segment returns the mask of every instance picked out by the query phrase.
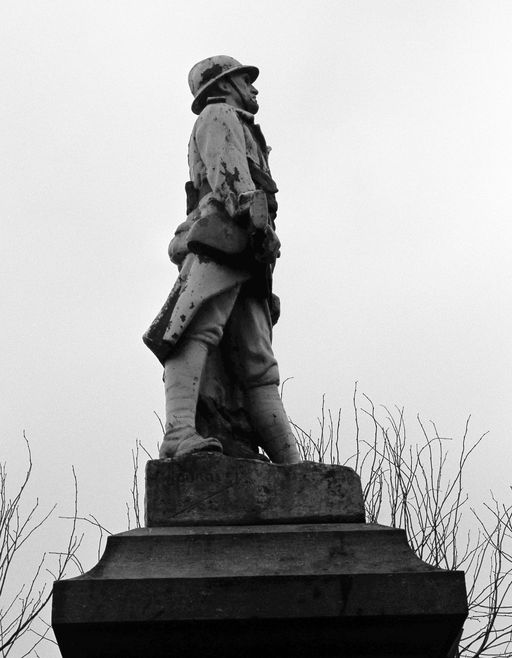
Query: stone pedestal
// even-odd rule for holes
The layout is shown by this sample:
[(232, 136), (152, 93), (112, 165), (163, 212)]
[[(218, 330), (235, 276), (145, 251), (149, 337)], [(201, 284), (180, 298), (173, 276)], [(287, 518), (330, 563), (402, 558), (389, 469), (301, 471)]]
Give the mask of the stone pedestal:
[(368, 658), (447, 658), (467, 613), (463, 572), (440, 571), (421, 562), (410, 549), (403, 531), (362, 522), (363, 509), (360, 482), (351, 469), (313, 464), (286, 466), (261, 463), (207, 454), (176, 462), (149, 462), (147, 469), (147, 527), (111, 536), (99, 564), (81, 577), (54, 583), (53, 626), (64, 658), (136, 657), (143, 658), (208, 656), (223, 658), (301, 656)]
[(272, 464), (248, 459), (235, 459), (210, 453), (180, 461), (158, 460), (148, 462), (146, 469), (146, 526), (244, 525), (285, 523), (364, 522), (364, 508), (359, 478), (351, 468), (307, 462), (293, 465)]

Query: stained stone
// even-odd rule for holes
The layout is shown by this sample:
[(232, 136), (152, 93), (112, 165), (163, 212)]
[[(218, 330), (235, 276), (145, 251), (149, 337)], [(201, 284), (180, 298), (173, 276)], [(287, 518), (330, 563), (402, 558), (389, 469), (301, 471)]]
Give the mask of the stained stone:
[(199, 453), (180, 460), (149, 460), (146, 469), (146, 527), (193, 525), (240, 525), (288, 523), (364, 522), (364, 507), (360, 481), (352, 468), (308, 462), (296, 464), (279, 464), (229, 457), (212, 453)]
[(425, 564), (408, 547), (404, 531), (371, 524), (329, 523), (258, 526), (225, 526), (144, 528), (109, 537), (106, 550), (98, 565), (83, 576), (54, 584), (53, 626), (63, 658), (167, 658), (174, 655), (183, 658), (259, 658), (263, 655), (319, 658), (447, 658), (467, 614), (463, 572), (444, 571)]
[(259, 658), (263, 655), (300, 658), (451, 658), (468, 611), (463, 572), (445, 571), (423, 563), (409, 547), (404, 530), (364, 523), (361, 487), (358, 476), (349, 468), (311, 463), (282, 465), (210, 454), (188, 456), (180, 461), (150, 461), (147, 466), (146, 500), (148, 526), (109, 537), (104, 555), (93, 569), (79, 577), (54, 583), (52, 624), (63, 658), (196, 658)]

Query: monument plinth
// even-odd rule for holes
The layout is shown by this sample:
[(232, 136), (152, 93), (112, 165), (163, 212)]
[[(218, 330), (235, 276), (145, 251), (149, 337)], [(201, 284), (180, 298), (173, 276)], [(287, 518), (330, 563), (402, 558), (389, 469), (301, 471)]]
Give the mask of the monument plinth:
[[(149, 462), (147, 468), (147, 527), (109, 537), (106, 550), (97, 566), (78, 578), (57, 582), (54, 587), (53, 626), (64, 658), (203, 656), (220, 657), (302, 656), (446, 658), (460, 631), (467, 612), (463, 573), (439, 570), (422, 562), (409, 548), (404, 531), (363, 522), (363, 502), (359, 479), (350, 468), (309, 463), (280, 465), (208, 454), (189, 456), (181, 462)], [(227, 500), (233, 506), (228, 512), (222, 509)], [(201, 513), (206, 520), (200, 525)]]
[(146, 523), (147, 527), (186, 525), (206, 525), (344, 522), (364, 522), (364, 507), (360, 481), (353, 469), (341, 466), (329, 466), (308, 461), (292, 465), (276, 464), (248, 459), (237, 459), (210, 453), (198, 454), (181, 460), (155, 460), (148, 462), (146, 469)]

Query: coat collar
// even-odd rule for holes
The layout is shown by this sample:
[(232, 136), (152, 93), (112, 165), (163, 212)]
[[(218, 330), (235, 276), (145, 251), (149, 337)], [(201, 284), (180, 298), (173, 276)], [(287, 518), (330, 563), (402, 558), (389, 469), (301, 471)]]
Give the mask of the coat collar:
[(240, 118), (246, 122), (252, 125), (254, 125), (254, 115), (251, 113), (245, 110), (239, 108), (235, 108), (235, 110), (239, 117)]
[[(250, 130), (262, 150), (262, 156), (260, 156), (264, 162), (264, 167), (268, 168), (268, 155), (271, 149), (267, 144), (260, 126), (254, 122), (254, 114), (239, 108), (234, 108), (240, 120), (248, 124)], [(259, 165), (262, 165), (261, 161)]]

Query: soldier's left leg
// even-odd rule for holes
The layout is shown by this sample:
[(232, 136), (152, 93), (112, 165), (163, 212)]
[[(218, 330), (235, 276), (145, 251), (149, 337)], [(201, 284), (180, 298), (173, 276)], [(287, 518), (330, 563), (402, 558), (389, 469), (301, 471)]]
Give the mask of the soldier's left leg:
[(225, 330), (225, 334), (229, 347), (227, 357), (236, 376), (245, 392), (246, 407), (251, 423), (258, 434), (260, 445), (274, 463), (296, 463), (301, 461), (295, 438), (279, 394), (279, 372), (277, 362), (273, 353), (271, 341), (272, 328), (267, 301), (244, 295), (242, 291), (238, 297)]
[(182, 335), (172, 355), (166, 362), (164, 368), (164, 378), (166, 405), (166, 431), (160, 449), (160, 458), (180, 458), (197, 451), (222, 451), (222, 444), (215, 437), (203, 437), (197, 432), (195, 424), (196, 410), (201, 381), (209, 349), (219, 343), (222, 337), (224, 328), (235, 303), (240, 285), (236, 286), (216, 296), (204, 303)]

